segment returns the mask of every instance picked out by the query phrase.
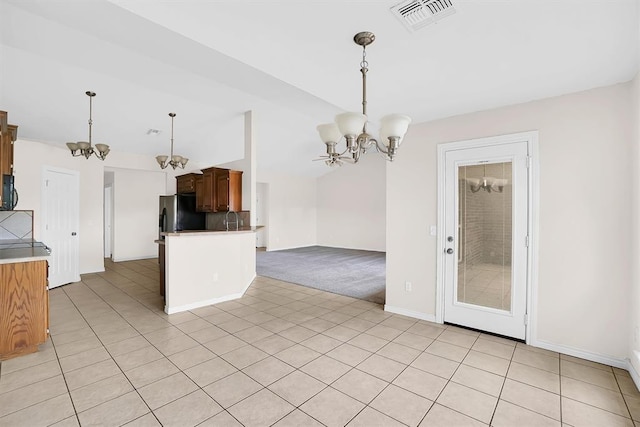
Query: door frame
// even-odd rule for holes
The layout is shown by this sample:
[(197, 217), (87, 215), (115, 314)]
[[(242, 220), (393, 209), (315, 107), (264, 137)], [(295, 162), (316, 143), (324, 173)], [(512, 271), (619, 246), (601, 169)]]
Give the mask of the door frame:
[(454, 150), (485, 147), (526, 141), (529, 155), (527, 198), (528, 206), (527, 228), (529, 239), (529, 249), (527, 255), (526, 280), (526, 306), (527, 318), (525, 328), (525, 340), (527, 344), (535, 340), (536, 334), (538, 274), (538, 240), (539, 218), (539, 167), (538, 144), (538, 130), (525, 132), (444, 143), (437, 144), (438, 165), (437, 174), (437, 232), (436, 297), (435, 318), (437, 323), (444, 323), (445, 294), (444, 289), (445, 285), (444, 262), (445, 233), (445, 155), (447, 151)]

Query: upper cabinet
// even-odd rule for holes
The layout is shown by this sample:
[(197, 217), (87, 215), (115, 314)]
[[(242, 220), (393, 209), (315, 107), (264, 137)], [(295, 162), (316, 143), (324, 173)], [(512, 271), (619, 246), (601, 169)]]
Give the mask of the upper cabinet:
[[(194, 180), (193, 187), (196, 194), (196, 210), (202, 212), (215, 212), (238, 211), (242, 211), (242, 171), (236, 171), (220, 168), (208, 168), (202, 170), (202, 174), (189, 174), (195, 175)], [(179, 194), (180, 192), (180, 177), (177, 177), (178, 181), (177, 184)]]
[(201, 174), (193, 173), (188, 174), (179, 176), (176, 177), (176, 184), (177, 194), (194, 193), (196, 192), (196, 179), (202, 176)]
[(2, 200), (2, 177), (5, 175), (13, 175), (13, 163), (14, 143), (17, 138), (17, 126), (8, 124), (8, 113), (4, 111), (0, 111), (0, 200)]

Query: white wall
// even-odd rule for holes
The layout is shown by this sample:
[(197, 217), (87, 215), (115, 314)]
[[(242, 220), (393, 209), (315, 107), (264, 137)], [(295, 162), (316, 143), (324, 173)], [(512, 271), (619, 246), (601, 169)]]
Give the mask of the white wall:
[[(79, 273), (85, 274), (104, 270), (103, 221), (103, 192), (105, 167), (153, 171), (158, 171), (159, 167), (153, 157), (121, 153), (112, 151), (104, 162), (94, 157), (87, 159), (80, 157), (72, 157), (68, 149), (63, 146), (18, 139), (14, 146), (14, 174), (20, 199), (17, 209), (34, 209), (34, 236), (37, 240), (42, 235), (40, 229), (42, 170), (44, 165), (78, 171), (80, 175), (80, 227), (79, 234), (80, 256)], [(175, 176), (201, 167), (190, 162), (188, 169), (174, 171), (170, 168), (160, 172), (164, 177), (167, 195), (175, 193)], [(157, 201), (154, 205), (157, 211)]]
[[(429, 236), (429, 225), (436, 224), (436, 144), (539, 129), (540, 195), (538, 316), (534, 321), (539, 341), (619, 360), (627, 358), (630, 284), (631, 278), (631, 126), (631, 91), (628, 83), (573, 94), (411, 126), (395, 162), (387, 167), (387, 304), (427, 315), (435, 314), (436, 258), (436, 239)], [(404, 281), (413, 281), (413, 292), (404, 292)]]
[[(361, 157), (357, 165), (346, 164), (317, 179), (317, 244), (323, 246), (378, 251), (386, 251), (386, 160), (373, 151)], [(398, 217), (395, 221), (404, 222), (403, 217)]]
[(257, 178), (258, 182), (268, 184), (268, 201), (267, 214), (268, 220), (267, 251), (310, 246), (315, 245), (317, 241), (316, 232), (316, 179), (272, 173), (260, 173)]
[(113, 192), (113, 240), (112, 257), (115, 262), (137, 259), (158, 257), (158, 248), (154, 240), (158, 239), (158, 216), (159, 196), (166, 193), (166, 174), (161, 171), (145, 171), (113, 168), (108, 169), (114, 173)]
[(631, 155), (633, 167), (632, 170), (632, 203), (631, 216), (632, 220), (631, 229), (631, 252), (632, 277), (630, 299), (630, 316), (629, 323), (630, 327), (629, 342), (629, 358), (635, 370), (636, 379), (636, 383), (640, 388), (640, 265), (640, 145), (640, 74), (635, 77), (632, 83), (632, 93), (633, 103), (632, 114), (635, 119), (633, 125), (632, 156)]

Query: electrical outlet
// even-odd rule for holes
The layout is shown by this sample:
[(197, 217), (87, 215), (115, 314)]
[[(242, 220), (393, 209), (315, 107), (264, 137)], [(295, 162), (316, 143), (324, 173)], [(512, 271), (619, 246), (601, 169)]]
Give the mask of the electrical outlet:
[(405, 284), (405, 291), (407, 292), (411, 292), (412, 290), (412, 283), (408, 281), (406, 281)]

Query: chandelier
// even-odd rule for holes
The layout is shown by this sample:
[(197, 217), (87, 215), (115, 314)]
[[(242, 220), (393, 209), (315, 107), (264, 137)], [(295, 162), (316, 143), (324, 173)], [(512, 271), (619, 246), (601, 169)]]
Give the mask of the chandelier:
[(162, 170), (171, 165), (173, 169), (180, 166), (183, 170), (189, 159), (178, 155), (174, 155), (173, 152), (174, 140), (173, 136), (174, 128), (174, 119), (176, 115), (175, 113), (168, 113), (171, 118), (171, 147), (170, 156), (162, 155), (156, 156), (156, 159)]
[[(366, 59), (366, 47), (375, 41), (375, 35), (371, 32), (359, 32), (354, 37), (354, 42), (363, 48), (362, 60), (360, 64), (362, 77), (362, 113), (350, 112), (339, 114), (335, 117), (335, 123), (322, 124), (316, 127), (326, 147), (326, 155), (316, 160), (324, 160), (328, 166), (341, 166), (343, 160), (347, 160), (353, 163), (357, 163), (361, 154), (365, 153), (372, 146), (389, 161), (393, 161), (394, 157), (411, 121), (409, 116), (398, 114), (390, 114), (381, 118), (380, 125), (379, 140), (375, 138), (367, 132), (367, 98), (366, 75), (368, 71), (368, 63)], [(343, 136), (346, 141), (346, 150), (340, 153), (336, 149), (337, 143)]]
[(96, 93), (91, 91), (87, 91), (86, 94), (89, 98), (89, 122), (88, 120), (89, 128), (89, 135), (88, 142), (84, 141), (74, 142), (67, 142), (66, 145), (70, 149), (72, 156), (76, 157), (79, 156), (84, 156), (87, 160), (94, 153), (100, 160), (104, 160), (108, 154), (110, 150), (109, 146), (106, 144), (97, 144), (92, 147), (92, 100), (96, 95)]

